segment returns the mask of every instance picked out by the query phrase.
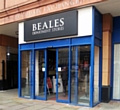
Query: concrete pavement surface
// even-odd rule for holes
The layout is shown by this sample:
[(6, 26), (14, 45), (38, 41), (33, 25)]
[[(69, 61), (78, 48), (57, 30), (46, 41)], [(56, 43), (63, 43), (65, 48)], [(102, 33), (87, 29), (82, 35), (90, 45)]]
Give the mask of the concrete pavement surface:
[(0, 91), (0, 110), (120, 110), (120, 102), (112, 101), (108, 103), (101, 103), (93, 108), (86, 107), (76, 106), (60, 103), (58, 103), (54, 101), (49, 101), (51, 100), (47, 101), (35, 100), (20, 98), (18, 98), (17, 91), (18, 90), (14, 89), (12, 90)]

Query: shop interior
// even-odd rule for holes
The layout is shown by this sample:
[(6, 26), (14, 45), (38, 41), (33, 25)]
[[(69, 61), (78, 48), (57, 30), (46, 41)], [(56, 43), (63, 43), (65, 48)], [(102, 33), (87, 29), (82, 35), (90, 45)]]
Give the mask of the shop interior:
[[(47, 100), (59, 100), (68, 101), (68, 92), (70, 92), (71, 98), (71, 103), (73, 103), (84, 104), (89, 105), (89, 99), (90, 101), (89, 94), (89, 89), (90, 63), (90, 46), (77, 46), (71, 48), (71, 63), (70, 78), (68, 74), (69, 72), (69, 49), (68, 47), (64, 48), (58, 48), (57, 50), (53, 48), (49, 49), (47, 49), (47, 69), (44, 68), (46, 68), (45, 59), (45, 50), (36, 50), (35, 53), (35, 97), (45, 98), (45, 97), (47, 93)], [(31, 55), (30, 51), (23, 51), (22, 54), (22, 95), (25, 96), (30, 96), (31, 84), (31, 78), (30, 74), (31, 66), (31, 59), (30, 55)], [(57, 62), (58, 72), (59, 73), (56, 73), (56, 64)], [(69, 83), (69, 79), (71, 80), (71, 84)], [(56, 54), (56, 50), (57, 52), (57, 57)], [(77, 103), (76, 100), (76, 96), (77, 98)], [(77, 49), (77, 54), (76, 52)]]
[[(61, 55), (65, 55), (66, 53), (67, 51), (68, 54), (68, 51), (65, 50), (67, 49), (58, 49), (58, 66), (57, 64), (58, 68), (58, 76), (56, 73), (56, 49), (47, 49), (47, 66), (48, 64), (47, 69), (47, 100), (56, 100), (56, 95), (58, 98), (58, 100), (68, 100), (68, 71), (67, 66), (68, 68), (68, 62), (61, 62), (61, 59), (63, 59)], [(66, 56), (63, 57), (68, 59), (68, 56), (69, 54)], [(57, 83), (57, 87), (56, 85)]]
[(56, 49), (47, 49), (47, 66), (48, 64), (47, 69), (47, 100), (56, 100), (56, 90), (53, 89), (56, 89)]
[[(77, 103), (80, 104), (86, 103), (88, 106), (89, 102), (89, 81), (90, 63), (90, 46), (81, 46), (77, 47), (72, 47), (72, 53), (71, 58), (72, 56), (71, 68), (71, 72), (70, 76), (71, 82), (70, 88), (71, 86), (71, 103), (73, 100), (73, 104), (74, 103), (76, 96), (75, 98), (75, 93), (77, 93), (77, 98), (78, 96)], [(69, 80), (68, 76), (69, 70), (68, 71), (69, 65), (69, 49), (67, 48), (62, 48), (58, 49), (58, 82), (57, 86), (58, 92), (57, 94), (58, 100), (68, 100), (68, 89), (69, 91), (68, 84)], [(52, 87), (50, 90), (50, 94), (48, 89), (47, 99), (50, 100), (56, 100), (56, 49), (48, 49), (47, 53), (48, 57), (47, 55), (48, 66), (49, 65), (47, 70), (48, 70), (47, 74), (48, 73), (47, 77), (50, 78)], [(78, 50), (78, 54), (76, 57), (76, 50), (77, 48)], [(78, 57), (78, 61), (76, 63), (76, 58), (77, 56)], [(76, 78), (78, 77), (77, 84), (76, 82)], [(77, 74), (79, 76), (76, 76), (76, 72)], [(74, 89), (78, 88), (77, 89), (77, 90)]]

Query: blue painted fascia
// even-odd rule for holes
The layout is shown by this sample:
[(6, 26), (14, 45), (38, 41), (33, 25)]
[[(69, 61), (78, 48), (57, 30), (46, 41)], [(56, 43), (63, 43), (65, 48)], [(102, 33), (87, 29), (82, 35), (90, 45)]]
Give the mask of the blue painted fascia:
[(99, 39), (95, 37), (95, 41), (94, 39), (95, 43), (95, 46), (102, 47), (102, 40)]
[(21, 97), (21, 58), (20, 45), (18, 45), (18, 96)]
[(111, 45), (112, 43), (111, 47), (111, 51), (112, 49), (111, 54), (111, 66), (110, 79), (111, 92), (110, 93), (110, 99), (113, 99), (113, 85), (114, 73), (113, 75), (114, 71), (114, 43), (112, 41)]
[(95, 38), (97, 38), (101, 40), (102, 40), (102, 15), (96, 8), (95, 6), (94, 9), (94, 34)]
[(28, 43), (24, 44), (20, 44), (20, 50), (29, 50), (34, 49), (34, 43)]
[(95, 31), (95, 21), (94, 23), (95, 19), (95, 9), (93, 6), (92, 13), (92, 30), (93, 36), (91, 38), (92, 43), (91, 44), (91, 58), (90, 62), (91, 60), (90, 65), (90, 107), (93, 107), (94, 105), (94, 39), (95, 35), (94, 37)]

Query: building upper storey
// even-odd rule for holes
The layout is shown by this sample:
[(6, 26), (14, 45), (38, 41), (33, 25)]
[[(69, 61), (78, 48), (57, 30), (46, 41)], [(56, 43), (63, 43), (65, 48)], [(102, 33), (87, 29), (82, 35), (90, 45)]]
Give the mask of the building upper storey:
[(20, 6), (28, 4), (34, 2), (39, 1), (37, 0), (0, 0), (0, 4), (1, 4), (0, 8), (0, 12), (7, 10), (5, 9), (9, 10)]
[(23, 20), (28, 19), (34, 17), (41, 16), (47, 14), (56, 12), (65, 10), (75, 8), (86, 6), (100, 2), (105, 1), (107, 0), (0, 0), (0, 25), (2, 25), (14, 22)]

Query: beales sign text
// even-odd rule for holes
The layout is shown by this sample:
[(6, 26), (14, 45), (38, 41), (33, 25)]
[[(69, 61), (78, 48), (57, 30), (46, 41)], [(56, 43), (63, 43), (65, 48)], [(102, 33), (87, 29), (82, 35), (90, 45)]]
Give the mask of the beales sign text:
[(43, 23), (41, 22), (34, 24), (32, 24), (32, 35), (40, 34), (50, 32), (59, 31), (64, 30), (64, 18), (58, 18), (60, 19), (49, 20), (48, 22), (44, 21)]
[(77, 35), (78, 31), (78, 18), (77, 11), (75, 10), (71, 11), (66, 12), (53, 15), (49, 16), (43, 17), (40, 18), (27, 21), (26, 20), (24, 26), (25, 26), (24, 30), (25, 28), (24, 37), (25, 35), (24, 40), (27, 41), (38, 40), (51, 38), (62, 37), (72, 35)]

